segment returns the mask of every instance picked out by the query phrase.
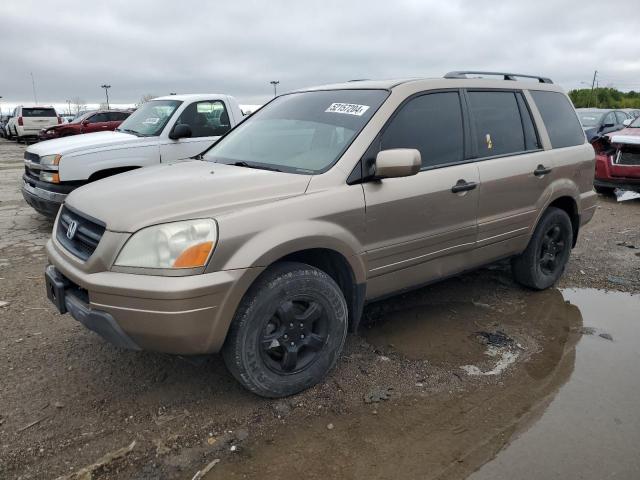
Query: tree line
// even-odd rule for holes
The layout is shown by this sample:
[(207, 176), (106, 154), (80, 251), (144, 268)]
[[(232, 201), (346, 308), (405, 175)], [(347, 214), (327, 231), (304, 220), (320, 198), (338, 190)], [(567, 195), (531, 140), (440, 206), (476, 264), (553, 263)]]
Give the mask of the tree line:
[(594, 88), (593, 91), (590, 89), (578, 89), (569, 91), (569, 95), (576, 108), (584, 108), (588, 107), (595, 108), (635, 108), (640, 109), (640, 92), (631, 91), (627, 92), (622, 92), (614, 88)]

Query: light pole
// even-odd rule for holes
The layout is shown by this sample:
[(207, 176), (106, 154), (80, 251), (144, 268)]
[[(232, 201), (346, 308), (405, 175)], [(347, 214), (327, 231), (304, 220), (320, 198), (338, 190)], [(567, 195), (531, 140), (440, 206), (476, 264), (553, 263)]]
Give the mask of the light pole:
[(270, 81), (270, 84), (272, 84), (274, 89), (274, 99), (277, 95), (277, 86), (280, 82), (276, 80), (272, 80), (274, 81)]
[(68, 110), (70, 116), (71, 114), (71, 100), (66, 100), (66, 102), (68, 105)]
[(107, 110), (110, 110), (109, 104), (108, 89), (111, 88), (111, 85), (110, 85), (105, 84), (101, 85), (101, 88), (105, 89), (106, 98), (107, 106)]
[[(0, 104), (0, 122), (2, 119), (2, 112), (1, 101)], [(0, 100), (4, 97), (0, 96)]]

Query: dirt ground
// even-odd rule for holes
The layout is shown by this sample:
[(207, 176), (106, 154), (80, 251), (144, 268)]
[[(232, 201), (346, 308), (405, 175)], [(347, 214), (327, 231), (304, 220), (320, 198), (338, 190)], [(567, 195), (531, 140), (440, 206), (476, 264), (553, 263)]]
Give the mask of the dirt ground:
[[(595, 330), (584, 322), (589, 309), (567, 303), (567, 292), (576, 289), (590, 297), (609, 294), (592, 290), (640, 293), (640, 200), (617, 203), (612, 198), (600, 197), (595, 219), (583, 229), (565, 275), (555, 290), (533, 293), (515, 285), (505, 264), (499, 264), (366, 307), (364, 325), (358, 335), (350, 335), (338, 366), (323, 384), (286, 400), (266, 400), (247, 393), (231, 378), (218, 356), (194, 359), (119, 350), (82, 327), (68, 315), (60, 316), (45, 297), (43, 275), (46, 259), (43, 248), (53, 225), (29, 208), (19, 193), (24, 146), (0, 139), (0, 419), (0, 479), (84, 478), (135, 479), (190, 479), (209, 464), (208, 478), (290, 478), (297, 474), (312, 478), (465, 478), (491, 460), (540, 419), (556, 395), (573, 376), (577, 348), (586, 334), (607, 345), (608, 330)], [(613, 303), (635, 309), (638, 297), (619, 293)], [(73, 473), (96, 462), (103, 464), (83, 477)], [(638, 419), (637, 406), (627, 413), (634, 423)], [(615, 365), (615, 369), (638, 369), (636, 365)]]

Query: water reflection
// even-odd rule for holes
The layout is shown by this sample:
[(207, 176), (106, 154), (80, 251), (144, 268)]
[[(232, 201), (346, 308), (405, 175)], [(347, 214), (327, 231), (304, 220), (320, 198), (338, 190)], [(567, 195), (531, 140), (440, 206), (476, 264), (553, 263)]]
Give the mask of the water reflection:
[[(389, 479), (464, 478), (496, 455), (512, 438), (535, 422), (551, 402), (559, 389), (571, 376), (575, 363), (575, 348), (582, 326), (581, 312), (576, 306), (568, 304), (559, 290), (534, 293), (521, 291), (509, 304), (480, 305), (464, 302), (409, 306), (379, 315), (374, 324), (365, 334), (366, 340), (380, 348), (391, 349), (410, 360), (426, 360), (439, 368), (446, 368), (461, 372), (460, 365), (485, 361), (486, 346), (477, 341), (476, 331), (501, 328), (520, 343), (523, 355), (509, 370), (498, 377), (464, 377), (464, 391), (406, 396), (378, 405), (375, 412), (368, 406), (358, 405), (348, 414), (336, 416), (309, 416), (306, 420), (284, 425), (247, 444), (242, 455), (228, 458), (216, 467), (210, 478), (347, 478)], [(328, 422), (336, 426), (330, 430), (326, 428)]]

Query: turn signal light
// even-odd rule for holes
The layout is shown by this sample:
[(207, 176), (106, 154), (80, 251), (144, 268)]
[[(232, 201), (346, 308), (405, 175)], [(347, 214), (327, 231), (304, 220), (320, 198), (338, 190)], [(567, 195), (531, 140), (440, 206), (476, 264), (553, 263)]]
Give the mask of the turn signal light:
[(200, 267), (205, 265), (213, 246), (213, 242), (209, 241), (191, 246), (182, 252), (176, 259), (173, 264), (173, 268), (187, 268)]

